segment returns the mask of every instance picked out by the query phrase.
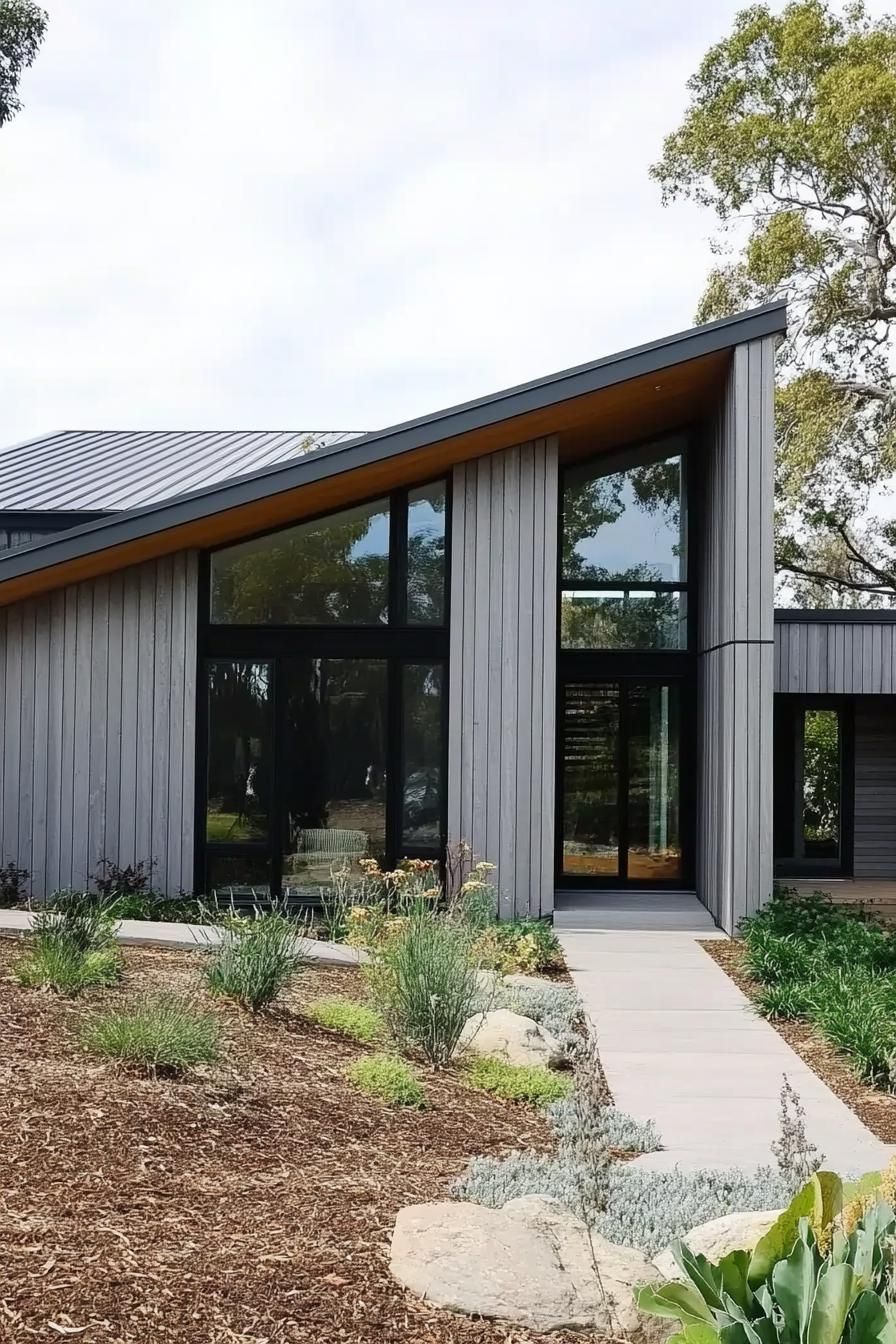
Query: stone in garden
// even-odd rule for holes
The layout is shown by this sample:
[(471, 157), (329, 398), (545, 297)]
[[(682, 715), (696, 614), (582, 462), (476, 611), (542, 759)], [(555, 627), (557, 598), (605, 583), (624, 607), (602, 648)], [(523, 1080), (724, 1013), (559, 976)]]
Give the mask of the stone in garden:
[(504, 976), (503, 981), (505, 986), (527, 989), (543, 990), (552, 987), (553, 982), (547, 979), (533, 975), (522, 973), (514, 973)]
[(401, 1284), (431, 1304), (459, 1312), (507, 1321), (538, 1331), (581, 1329), (625, 1337), (634, 1344), (653, 1344), (667, 1337), (669, 1323), (642, 1315), (634, 1305), (634, 1288), (657, 1279), (656, 1268), (638, 1251), (614, 1245), (593, 1233), (594, 1253), (585, 1224), (559, 1202), (537, 1195), (511, 1200), (499, 1210), (466, 1203), (442, 1202), (406, 1207), (399, 1212), (392, 1240), (390, 1266), (393, 1275)]
[(516, 1065), (563, 1066), (564, 1056), (560, 1044), (554, 1036), (534, 1020), (507, 1009), (497, 1009), (477, 1014), (467, 1020), (458, 1042), (458, 1054), (467, 1051), (477, 1055), (495, 1057)]
[(495, 970), (489, 969), (480, 969), (476, 971), (477, 983), (481, 991), (490, 995), (494, 995), (497, 991), (500, 979), (499, 975)]
[[(733, 1213), (701, 1224), (683, 1235), (681, 1239), (693, 1253), (705, 1255), (714, 1264), (734, 1249), (752, 1250), (780, 1215), (781, 1210), (764, 1210)], [(683, 1277), (669, 1246), (655, 1257), (655, 1263), (665, 1279)]]

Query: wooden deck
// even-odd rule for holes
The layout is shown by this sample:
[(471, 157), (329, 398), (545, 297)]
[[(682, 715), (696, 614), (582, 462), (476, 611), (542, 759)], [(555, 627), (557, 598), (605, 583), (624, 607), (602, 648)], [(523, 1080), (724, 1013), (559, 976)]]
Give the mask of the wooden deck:
[(869, 912), (883, 919), (896, 923), (896, 879), (859, 879), (805, 878), (797, 879), (779, 878), (778, 885), (806, 892), (820, 891), (828, 895), (838, 904), (860, 904)]

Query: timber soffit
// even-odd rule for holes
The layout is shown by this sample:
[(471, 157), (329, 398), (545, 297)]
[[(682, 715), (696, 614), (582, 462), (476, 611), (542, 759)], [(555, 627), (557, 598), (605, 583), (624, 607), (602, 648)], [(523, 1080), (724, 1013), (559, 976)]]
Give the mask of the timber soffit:
[(786, 330), (786, 303), (779, 301), (493, 394), (319, 450), (292, 462), (236, 477), (215, 485), (89, 523), (14, 550), (0, 558), (0, 583), (210, 516), (288, 490), (478, 430), (678, 364)]

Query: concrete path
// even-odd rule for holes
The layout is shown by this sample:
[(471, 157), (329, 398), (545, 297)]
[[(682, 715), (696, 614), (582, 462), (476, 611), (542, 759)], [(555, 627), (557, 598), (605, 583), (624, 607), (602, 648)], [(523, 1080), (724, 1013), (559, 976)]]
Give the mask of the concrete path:
[(575, 984), (596, 1027), (602, 1063), (617, 1106), (639, 1118), (655, 1120), (666, 1147), (638, 1161), (655, 1169), (735, 1166), (748, 1171), (774, 1162), (769, 1145), (777, 1137), (779, 1093), (785, 1072), (806, 1107), (808, 1137), (826, 1156), (826, 1167), (852, 1175), (885, 1165), (893, 1150), (879, 1141), (786, 1044), (777, 1031), (752, 1011), (747, 999), (697, 942), (698, 938), (722, 937), (695, 896), (656, 897), (651, 920), (631, 895), (595, 898), (584, 929), (581, 905), (558, 913), (555, 925)]
[[(141, 946), (153, 946), (172, 949), (191, 950), (219, 944), (224, 930), (213, 926), (143, 920), (123, 920), (118, 923), (116, 934), (118, 941), (124, 945)], [(317, 964), (328, 966), (354, 966), (366, 959), (366, 954), (346, 946), (315, 939), (299, 938), (297, 942), (305, 955)], [(0, 910), (0, 934), (26, 935), (30, 929), (32, 916), (27, 910)]]

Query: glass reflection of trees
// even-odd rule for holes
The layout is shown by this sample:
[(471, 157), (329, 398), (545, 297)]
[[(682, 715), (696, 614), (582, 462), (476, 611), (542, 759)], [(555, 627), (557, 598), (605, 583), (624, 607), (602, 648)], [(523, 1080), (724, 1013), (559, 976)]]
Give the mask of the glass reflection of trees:
[(356, 624), (376, 625), (388, 620), (389, 504), (384, 499), (232, 546), (211, 554), (211, 618), (214, 623), (306, 625)]
[(407, 570), (407, 617), (409, 625), (441, 623), (444, 617), (445, 586), (445, 486), (442, 481), (408, 492)]
[[(675, 453), (659, 460), (637, 461), (609, 473), (601, 462), (569, 469), (564, 478), (561, 557), (562, 564), (561, 643), (564, 648), (677, 648), (686, 645), (686, 516), (681, 453)], [(652, 589), (652, 585), (675, 585), (675, 589), (662, 587)]]
[(268, 662), (214, 661), (208, 666), (208, 696), (209, 733), (206, 836), (210, 842), (225, 843), (264, 840), (268, 837), (271, 795), (271, 666)]
[(805, 711), (803, 727), (803, 838), (806, 856), (836, 857), (839, 853), (840, 833), (841, 755), (840, 717), (836, 709), (817, 709)]

